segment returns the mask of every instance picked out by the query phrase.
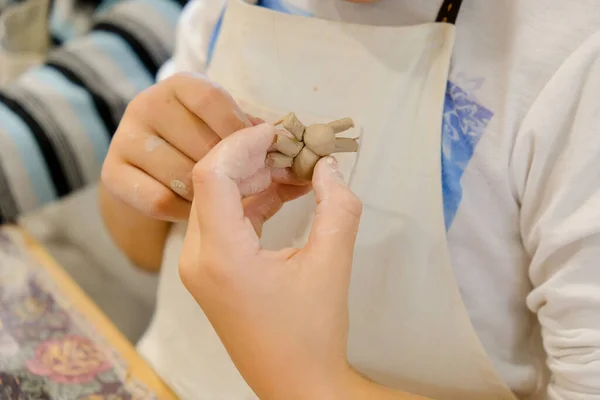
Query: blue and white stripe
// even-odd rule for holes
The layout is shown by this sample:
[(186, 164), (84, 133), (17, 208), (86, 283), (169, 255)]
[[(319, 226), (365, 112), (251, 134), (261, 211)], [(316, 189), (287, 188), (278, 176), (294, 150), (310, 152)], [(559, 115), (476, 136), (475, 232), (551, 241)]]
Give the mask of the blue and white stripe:
[(69, 24), (75, 20), (59, 13), (53, 14), (52, 33), (67, 41), (64, 45), (49, 52), (47, 64), (30, 70), (0, 91), (0, 221), (13, 220), (19, 214), (41, 206), (97, 180), (113, 133), (128, 103), (134, 96), (154, 83), (156, 70), (169, 58), (173, 50), (177, 20), (181, 11), (181, 2), (177, 0), (107, 0), (99, 4), (102, 14), (98, 16), (90, 33), (79, 37)]

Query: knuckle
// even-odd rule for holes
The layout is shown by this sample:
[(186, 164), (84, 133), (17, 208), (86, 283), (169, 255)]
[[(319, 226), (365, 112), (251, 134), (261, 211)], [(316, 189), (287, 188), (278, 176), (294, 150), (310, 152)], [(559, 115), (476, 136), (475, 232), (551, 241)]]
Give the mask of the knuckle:
[(113, 184), (114, 175), (111, 171), (112, 167), (109, 162), (105, 162), (102, 167), (100, 176), (100, 180), (105, 186), (109, 187)]
[[(170, 86), (180, 99), (184, 98), (192, 102), (187, 106), (193, 110), (205, 108), (224, 96), (226, 92), (219, 86), (200, 74), (195, 74), (187, 72), (180, 72), (165, 80), (165, 84)], [(182, 94), (188, 94), (193, 93), (193, 95), (185, 96), (177, 95), (177, 93)]]
[(220, 100), (223, 96), (222, 90), (214, 85), (207, 85), (194, 97), (194, 103), (190, 106), (195, 110), (202, 110), (209, 107)]
[(120, 163), (118, 158), (114, 157), (109, 151), (101, 170), (100, 175), (100, 180), (106, 187), (112, 188), (117, 182), (121, 181), (119, 178)]
[(188, 72), (182, 71), (183, 72), (178, 72), (169, 77), (163, 81), (164, 85), (169, 87), (176, 91), (179, 88), (187, 88), (195, 83), (193, 75)]
[(176, 84), (184, 83), (184, 85), (189, 78), (189, 73), (182, 71), (175, 73), (169, 77), (163, 82), (165, 82), (169, 84), (173, 84), (178, 85)]
[[(157, 111), (163, 110), (167, 107), (171, 106), (175, 100), (174, 93), (177, 87), (179, 78), (175, 77), (171, 77), (163, 81), (157, 83), (143, 90), (132, 99), (127, 106), (123, 118), (125, 120), (130, 117), (148, 122), (149, 121), (155, 121)], [(185, 87), (185, 83), (179, 85)]]
[(192, 174), (192, 186), (200, 186), (212, 177), (213, 172), (204, 165), (204, 163), (198, 163), (193, 167)]
[(138, 142), (140, 136), (138, 127), (141, 116), (130, 116), (123, 118), (112, 139), (108, 151), (108, 155), (114, 154), (116, 156), (126, 160), (135, 150), (139, 146)]
[(187, 71), (179, 71), (163, 81), (170, 85), (174, 85), (182, 87), (188, 87), (191, 85), (197, 84), (199, 82), (204, 82), (206, 79), (204, 75), (199, 73)]
[(177, 98), (185, 103), (185, 107), (195, 114), (200, 116), (207, 108), (218, 108), (222, 109), (231, 108), (231, 112), (227, 112), (221, 119), (220, 123), (225, 131), (221, 133), (227, 135), (244, 128), (250, 125), (248, 118), (245, 114), (238, 109), (234, 99), (224, 88), (200, 74), (185, 72), (181, 72), (166, 80), (172, 79)]
[(153, 198), (149, 200), (148, 205), (148, 213), (151, 217), (158, 218), (163, 218), (169, 216), (172, 204), (176, 201), (175, 194), (168, 189), (164, 188), (164, 189), (157, 192)]
[(156, 90), (155, 86), (153, 86), (144, 90), (134, 97), (128, 104), (125, 111), (124, 118), (131, 116), (139, 116), (147, 114), (155, 100), (155, 94)]

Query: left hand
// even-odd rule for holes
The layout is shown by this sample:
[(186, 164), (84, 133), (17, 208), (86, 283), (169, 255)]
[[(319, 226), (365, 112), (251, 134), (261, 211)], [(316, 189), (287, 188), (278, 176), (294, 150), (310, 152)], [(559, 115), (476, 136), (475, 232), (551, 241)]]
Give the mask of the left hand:
[(313, 183), (317, 204), (316, 215), (307, 245), (300, 249), (288, 248), (277, 251), (262, 250), (258, 239), (262, 224), (277, 211), (286, 200), (297, 197), (300, 189), (273, 184), (270, 171), (264, 163), (266, 153), (276, 133), (272, 126), (264, 124), (235, 133), (221, 142), (194, 167), (193, 184), (197, 187), (179, 265), (181, 280), (204, 311), (243, 377), (261, 399), (325, 399), (340, 398), (339, 390), (350, 370), (346, 357), (348, 326), (348, 291), (354, 244), (361, 213), (361, 203), (343, 182), (334, 158), (330, 157), (320, 160), (315, 169)]

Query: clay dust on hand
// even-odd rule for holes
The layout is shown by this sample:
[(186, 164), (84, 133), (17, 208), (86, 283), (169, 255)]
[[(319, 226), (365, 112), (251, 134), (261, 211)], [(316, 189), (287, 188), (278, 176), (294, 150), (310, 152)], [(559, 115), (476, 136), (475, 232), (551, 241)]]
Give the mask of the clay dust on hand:
[(319, 159), (334, 153), (347, 152), (356, 152), (358, 148), (357, 138), (339, 138), (335, 136), (354, 127), (354, 121), (350, 118), (345, 118), (325, 124), (316, 124), (305, 126), (301, 123), (294, 113), (290, 113), (280, 120), (274, 123), (275, 126), (281, 124), (293, 137), (282, 134), (277, 134), (272, 145), (277, 151), (267, 154), (266, 164), (274, 168), (285, 168), (290, 167), (299, 178), (306, 180), (312, 180), (313, 171)]

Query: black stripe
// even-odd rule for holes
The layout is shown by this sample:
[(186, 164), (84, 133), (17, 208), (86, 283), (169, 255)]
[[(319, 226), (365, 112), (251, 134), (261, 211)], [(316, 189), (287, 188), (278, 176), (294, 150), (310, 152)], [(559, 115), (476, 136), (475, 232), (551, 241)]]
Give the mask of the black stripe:
[[(51, 42), (51, 44), (55, 47), (62, 45), (63, 41), (58, 37), (49, 29), (50, 30), (49, 34)], [(55, 4), (56, 0), (49, 0), (48, 5), (49, 6), (48, 13), (49, 16), (52, 15), (52, 12), (55, 6)]]
[(459, 13), (462, 2), (462, 0), (444, 0), (436, 19), (436, 22), (446, 22), (451, 24), (455, 24)]
[(14, 222), (19, 213), (19, 208), (16, 202), (14, 195), (11, 190), (8, 180), (5, 174), (0, 159), (0, 225), (4, 219), (5, 222)]
[(113, 118), (109, 104), (102, 96), (97, 93), (89, 86), (85, 82), (82, 78), (77, 75), (77, 73), (67, 67), (54, 62), (47, 62), (46, 65), (62, 74), (65, 78), (75, 85), (80, 87), (90, 94), (97, 112), (105, 127), (109, 133), (109, 137), (113, 137), (119, 123)]
[(188, 0), (176, 0), (176, 1), (180, 6), (184, 7), (188, 2)]
[(44, 96), (40, 96), (35, 91), (31, 91), (26, 88), (21, 88), (15, 87), (16, 90), (12, 91), (12, 98), (25, 107), (44, 129), (45, 134), (51, 141), (67, 177), (71, 190), (78, 189), (83, 186), (85, 182), (80, 161), (76, 155), (76, 150), (68, 132), (60, 124), (59, 119), (64, 117), (55, 113), (58, 109), (53, 109), (50, 105), (53, 101), (52, 96), (43, 100)]
[(51, 42), (54, 47), (58, 47), (58, 46), (62, 45), (62, 40), (58, 38), (58, 37), (51, 33), (50, 36)]
[(132, 49), (136, 54), (142, 63), (151, 75), (152, 76), (156, 76), (159, 66), (150, 53), (138, 39), (132, 34), (118, 25), (107, 22), (101, 22), (93, 26), (93, 31), (101, 31), (113, 33), (120, 36)]
[(16, 101), (7, 97), (2, 93), (0, 93), (0, 102), (4, 103), (7, 107), (21, 118), (30, 129), (39, 148), (46, 164), (56, 191), (59, 196), (64, 196), (70, 193), (72, 189), (70, 186), (66, 177), (66, 173), (61, 164), (56, 150), (44, 131), (42, 127), (34, 117), (28, 113), (24, 107)]

